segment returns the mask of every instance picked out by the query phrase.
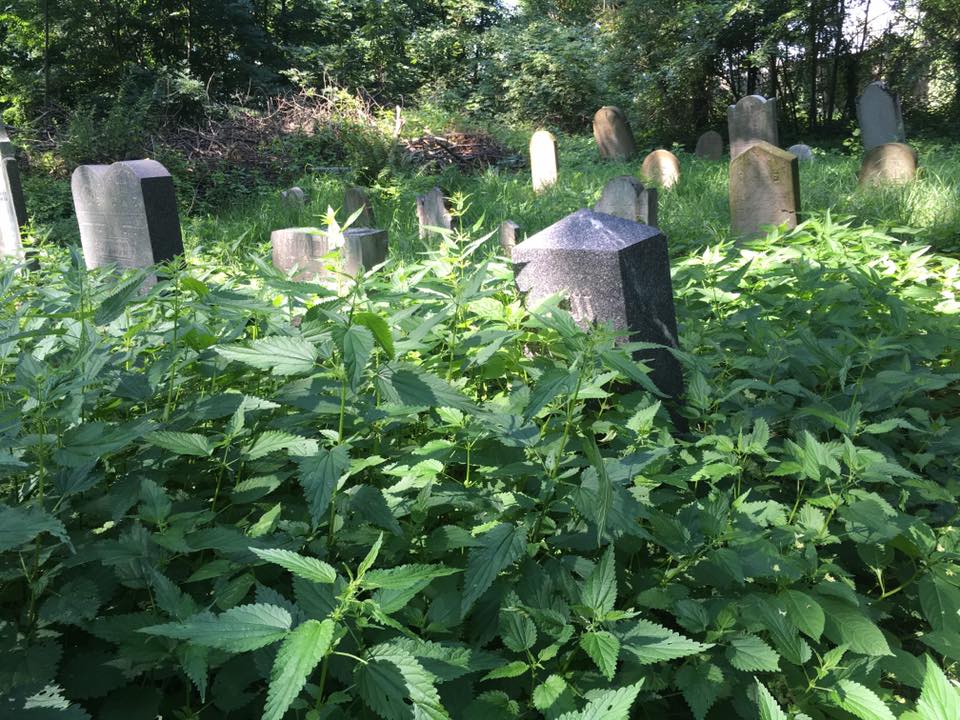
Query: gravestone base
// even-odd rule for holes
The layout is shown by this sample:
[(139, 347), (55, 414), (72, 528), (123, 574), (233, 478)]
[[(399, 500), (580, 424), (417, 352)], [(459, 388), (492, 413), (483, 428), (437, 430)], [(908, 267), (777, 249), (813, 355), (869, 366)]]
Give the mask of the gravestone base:
[[(386, 230), (366, 228), (348, 228), (343, 234), (343, 238), (331, 238), (326, 231), (316, 228), (288, 228), (271, 232), (272, 259), (274, 266), (285, 273), (298, 269), (294, 279), (305, 282), (317, 280), (328, 275), (328, 268), (353, 276), (370, 269), (386, 261), (388, 248), (388, 235)], [(337, 258), (326, 259), (334, 250), (340, 250)]]

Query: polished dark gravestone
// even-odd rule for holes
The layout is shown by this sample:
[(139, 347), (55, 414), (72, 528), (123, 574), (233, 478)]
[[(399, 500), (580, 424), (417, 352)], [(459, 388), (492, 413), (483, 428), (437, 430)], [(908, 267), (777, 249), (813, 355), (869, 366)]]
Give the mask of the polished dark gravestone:
[[(585, 328), (596, 323), (610, 325), (631, 341), (654, 343), (676, 348), (678, 344), (667, 239), (657, 228), (582, 208), (515, 246), (512, 253), (517, 285), (529, 307), (534, 307), (546, 297), (562, 291), (569, 299), (571, 313), (578, 324)], [(666, 349), (640, 350), (634, 356), (652, 367), (651, 379), (664, 394), (677, 398), (683, 391), (682, 371), (676, 358)]]
[(149, 159), (118, 162), (108, 165), (81, 165), (72, 173), (71, 186), (85, 261), (88, 269), (113, 264), (126, 268), (141, 268), (168, 261), (183, 253), (181, 230), (172, 176), (160, 163)]
[[(364, 270), (370, 269), (386, 261), (388, 250), (388, 234), (386, 230), (367, 228), (349, 228), (341, 235), (332, 235), (321, 229), (305, 227), (276, 230), (271, 233), (272, 258), (274, 266), (286, 273), (296, 270), (295, 280), (312, 281), (327, 274), (327, 265), (353, 276)], [(331, 258), (329, 263), (324, 259), (335, 250), (339, 250), (338, 256)]]
[(0, 256), (22, 258), (23, 253), (20, 230), (28, 222), (19, 171), (15, 155), (15, 150), (2, 124), (0, 124)]

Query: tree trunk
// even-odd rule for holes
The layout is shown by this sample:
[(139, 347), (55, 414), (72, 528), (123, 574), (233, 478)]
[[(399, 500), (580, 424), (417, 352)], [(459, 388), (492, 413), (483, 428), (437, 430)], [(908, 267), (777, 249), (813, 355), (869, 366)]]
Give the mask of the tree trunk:
[(44, 89), (44, 104), (48, 106), (49, 102), (50, 71), (49, 60), (50, 15), (49, 0), (44, 0), (44, 40), (43, 63)]
[(846, 8), (845, 0), (838, 0), (836, 11), (835, 40), (831, 74), (830, 86), (828, 96), (828, 104), (825, 119), (828, 124), (833, 122), (834, 111), (836, 104), (836, 94), (838, 85), (839, 69), (842, 51), (845, 43), (843, 32), (843, 26)]
[(809, 70), (810, 74), (809, 83), (808, 114), (808, 127), (811, 132), (815, 131), (817, 125), (818, 105), (818, 85), (819, 63), (817, 40), (817, 33), (820, 21), (820, 16), (818, 0), (813, 0), (810, 5), (807, 18), (808, 36), (808, 48)]

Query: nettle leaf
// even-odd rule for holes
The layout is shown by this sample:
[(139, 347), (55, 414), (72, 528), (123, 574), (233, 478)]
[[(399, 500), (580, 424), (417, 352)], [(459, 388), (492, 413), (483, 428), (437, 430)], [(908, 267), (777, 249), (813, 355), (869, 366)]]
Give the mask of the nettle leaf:
[[(643, 684), (643, 679), (637, 683), (613, 690), (594, 691), (588, 694), (589, 703), (577, 717), (581, 720), (629, 720), (631, 708), (638, 695)], [(560, 720), (567, 718), (566, 714), (561, 716)]]
[(492, 680), (518, 677), (526, 673), (528, 668), (527, 662), (522, 661), (514, 661), (492, 670), (484, 676), (483, 680)]
[(594, 632), (587, 632), (582, 635), (579, 642), (581, 647), (591, 658), (608, 681), (612, 680), (616, 670), (620, 647), (620, 643), (616, 636), (606, 631), (596, 631)]
[(14, 506), (0, 505), (0, 552), (11, 550), (22, 546), (30, 542), (44, 532), (52, 535), (62, 542), (70, 544), (66, 529), (62, 522), (39, 507), (33, 506)]
[(350, 459), (346, 448), (341, 445), (329, 450), (322, 447), (316, 455), (301, 459), (298, 464), (298, 479), (303, 488), (308, 504), (312, 523), (315, 528), (321, 521), (337, 488), (340, 477), (349, 469)]
[(464, 581), (464, 588), (461, 609), (462, 616), (466, 616), (474, 604), (492, 584), (498, 574), (521, 557), (526, 549), (526, 529), (506, 523), (501, 523), (480, 537), (481, 546), (470, 550)]
[(244, 454), (251, 460), (259, 459), (273, 452), (281, 450), (288, 450), (295, 455), (309, 455), (311, 451), (316, 451), (317, 447), (316, 441), (282, 431), (269, 430), (258, 435), (256, 439), (244, 448)]
[(358, 312), (353, 314), (351, 319), (354, 324), (364, 326), (372, 332), (374, 337), (389, 359), (393, 359), (395, 355), (394, 341), (388, 324), (386, 320), (380, 316), (369, 312)]
[(716, 701), (724, 687), (724, 678), (721, 668), (712, 663), (685, 664), (677, 673), (674, 680), (691, 710), (696, 720), (703, 720)]
[(960, 632), (960, 591), (954, 586), (937, 574), (931, 573), (924, 576), (920, 581), (918, 587), (921, 607), (925, 616), (933, 629), (937, 631)]
[(371, 710), (385, 720), (409, 720), (413, 718), (436, 720), (449, 717), (443, 708), (434, 684), (435, 679), (410, 653), (392, 645), (381, 645), (370, 649), (366, 657), (366, 664), (357, 664), (354, 671), (359, 695)]
[(537, 630), (535, 625), (526, 613), (519, 609), (510, 607), (500, 609), (499, 618), (499, 630), (501, 638), (507, 647), (515, 652), (521, 653), (533, 647), (537, 640)]
[(546, 680), (535, 688), (532, 695), (532, 703), (536, 709), (546, 713), (563, 694), (567, 688), (567, 682), (560, 676), (555, 674), (547, 677)]
[(307, 679), (316, 666), (329, 650), (336, 626), (333, 620), (327, 619), (321, 622), (314, 620), (309, 620), (300, 625), (288, 635), (280, 647), (272, 669), (266, 704), (264, 709), (263, 720), (281, 720), (289, 707), (303, 689)]
[(236, 653), (256, 650), (286, 637), (292, 624), (292, 617), (288, 611), (276, 606), (264, 604), (252, 604), (232, 608), (218, 616), (208, 612), (198, 613), (182, 623), (171, 623), (141, 628), (138, 632), (191, 642), (195, 644)]
[(645, 620), (635, 620), (625, 624), (629, 629), (620, 634), (622, 649), (631, 653), (640, 664), (650, 664), (698, 654), (710, 648), (713, 644), (704, 644), (687, 638), (664, 627)]
[(356, 389), (359, 385), (362, 379), (364, 371), (374, 348), (374, 337), (370, 330), (361, 325), (350, 325), (349, 327), (336, 329), (334, 337), (340, 351), (346, 370), (347, 379), (351, 388)]
[(148, 442), (178, 455), (186, 455), (206, 457), (212, 454), (215, 446), (209, 439), (199, 434), (174, 431), (155, 431), (147, 434), (145, 438)]
[(263, 560), (280, 566), (297, 576), (317, 583), (326, 584), (333, 583), (336, 579), (336, 570), (327, 563), (315, 558), (306, 557), (292, 551), (280, 549), (259, 549), (251, 546), (249, 550)]
[(858, 683), (847, 679), (838, 680), (836, 688), (831, 693), (834, 702), (844, 710), (863, 720), (896, 720), (896, 716), (892, 713), (886, 705), (873, 691)]
[(772, 695), (767, 689), (759, 680), (755, 678), (757, 696), (757, 700), (759, 708), (759, 720), (788, 720), (787, 716), (782, 710)]
[(580, 601), (585, 607), (590, 609), (593, 617), (602, 618), (613, 610), (617, 598), (616, 568), (613, 548), (611, 544), (607, 549), (582, 587)]
[(319, 352), (315, 345), (301, 338), (284, 336), (272, 336), (249, 342), (246, 346), (240, 345), (220, 346), (213, 348), (219, 355), (230, 361), (237, 361), (261, 370), (269, 370), (275, 375), (282, 376), (307, 373), (314, 371)]
[(366, 573), (363, 578), (363, 586), (367, 588), (404, 589), (423, 581), (463, 572), (458, 568), (451, 568), (441, 565), (419, 564), (410, 564), (388, 569), (382, 569), (372, 570)]
[(442, 379), (415, 366), (410, 365), (393, 364), (380, 367), (376, 378), (377, 386), (384, 402), (414, 407), (432, 408), (437, 407), (448, 407), (470, 412), (476, 411), (476, 406), (458, 390)]
[(755, 672), (759, 671), (772, 672), (779, 670), (779, 655), (766, 643), (760, 638), (754, 635), (731, 636), (726, 653), (727, 659), (734, 668), (746, 672)]
[(786, 590), (777, 597), (784, 603), (791, 619), (803, 633), (815, 641), (819, 640), (824, 630), (825, 620), (824, 611), (816, 600), (808, 594), (795, 590)]
[(881, 631), (862, 609), (834, 597), (820, 596), (818, 600), (825, 612), (826, 623), (825, 630), (827, 637), (837, 645), (846, 644), (852, 652), (872, 656), (882, 656), (893, 655)]
[(404, 650), (414, 656), (426, 670), (436, 677), (438, 683), (450, 681), (471, 673), (489, 670), (503, 665), (503, 661), (498, 655), (454, 642), (439, 642), (427, 641), (415, 638), (402, 638), (391, 641), (392, 645)]
[(926, 656), (926, 666), (920, 698), (917, 704), (917, 711), (923, 720), (955, 720), (960, 717), (960, 695), (955, 687), (931, 658)]
[(524, 412), (524, 419), (528, 420), (536, 415), (545, 407), (556, 398), (562, 395), (571, 393), (575, 389), (578, 376), (577, 372), (566, 369), (554, 368), (544, 373), (537, 381), (530, 393), (528, 404)]

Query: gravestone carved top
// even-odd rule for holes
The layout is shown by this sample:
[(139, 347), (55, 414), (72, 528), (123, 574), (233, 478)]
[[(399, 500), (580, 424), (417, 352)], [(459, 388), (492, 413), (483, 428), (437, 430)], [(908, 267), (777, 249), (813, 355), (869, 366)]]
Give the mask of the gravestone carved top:
[(14, 147), (11, 143), (4, 127), (0, 123), (0, 256), (23, 258), (20, 230), (27, 222), (27, 217), (19, 170), (16, 159)]
[(635, 177), (628, 175), (613, 178), (605, 184), (600, 197), (595, 207), (596, 212), (612, 215), (643, 224), (653, 226), (658, 226), (657, 208), (658, 202), (657, 188), (647, 188)]
[(871, 149), (865, 153), (859, 173), (859, 184), (864, 185), (905, 183), (913, 180), (916, 174), (918, 162), (917, 153), (915, 149), (905, 143), (885, 143)]
[(750, 95), (740, 99), (736, 104), (728, 106), (728, 128), (730, 143), (730, 154), (731, 160), (739, 155), (756, 142), (763, 141), (775, 146), (778, 145), (777, 103), (775, 98), (766, 99), (758, 95)]
[(535, 192), (540, 192), (556, 182), (558, 175), (558, 160), (556, 142), (552, 133), (542, 129), (534, 132), (529, 143), (530, 163), (533, 188)]
[(904, 143), (906, 138), (900, 102), (896, 95), (891, 92), (883, 82), (877, 81), (868, 84), (857, 101), (857, 112), (863, 146), (866, 151), (883, 144), (899, 142)]
[(622, 110), (614, 106), (604, 106), (596, 112), (593, 121), (593, 132), (601, 157), (609, 159), (624, 160), (633, 157), (636, 153), (636, 147), (634, 137), (628, 121)]
[(648, 154), (642, 163), (641, 172), (642, 177), (649, 183), (654, 183), (664, 188), (671, 188), (680, 180), (680, 166), (678, 158), (670, 151), (663, 149), (658, 149)]
[(752, 236), (761, 233), (763, 226), (786, 224), (789, 229), (795, 227), (800, 206), (799, 175), (798, 159), (795, 155), (760, 140), (730, 162), (729, 201), (731, 217), (731, 225), (735, 235)]
[(699, 157), (711, 160), (720, 160), (723, 155), (723, 140), (721, 134), (713, 130), (708, 130), (701, 135), (698, 139), (695, 150), (695, 154)]
[(419, 239), (425, 239), (428, 235), (437, 232), (429, 228), (453, 229), (453, 218), (449, 210), (443, 190), (437, 186), (427, 193), (416, 196), (416, 208), (419, 224)]

